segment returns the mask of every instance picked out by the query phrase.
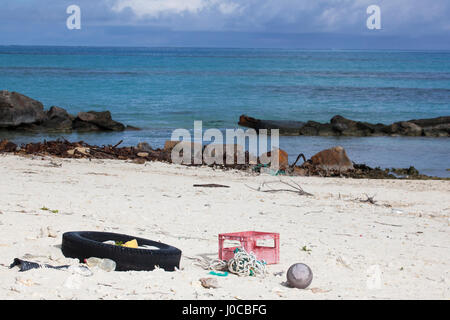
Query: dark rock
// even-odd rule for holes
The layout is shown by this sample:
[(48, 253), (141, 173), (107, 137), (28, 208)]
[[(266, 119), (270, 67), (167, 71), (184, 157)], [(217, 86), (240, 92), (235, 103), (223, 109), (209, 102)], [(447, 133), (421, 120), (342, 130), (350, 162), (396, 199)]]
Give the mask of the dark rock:
[(71, 115), (64, 109), (56, 106), (52, 106), (47, 113), (46, 120), (42, 122), (41, 126), (43, 130), (48, 131), (63, 132), (67, 132), (72, 131), (73, 127), (73, 121), (75, 117)]
[(430, 126), (424, 127), (423, 129), (423, 133), (425, 136), (434, 137), (446, 137), (450, 136), (450, 123), (444, 123), (446, 124), (441, 124)]
[(124, 131), (126, 126), (116, 121), (112, 120), (111, 113), (108, 111), (99, 112), (93, 111), (87, 112), (79, 112), (76, 120), (86, 122), (94, 125), (104, 130), (119, 131)]
[(41, 103), (26, 96), (15, 92), (4, 91), (0, 91), (0, 127), (7, 128), (12, 127), (16, 127), (23, 124), (39, 123), (46, 119), (46, 115), (44, 112), (42, 103)]
[(333, 117), (330, 121), (333, 130), (339, 133), (339, 135), (346, 136), (369, 136), (375, 132), (376, 125), (364, 122), (354, 121), (343, 117), (339, 115)]
[(112, 120), (110, 111), (98, 112), (93, 111), (87, 112), (80, 112), (77, 117), (71, 115), (63, 108), (53, 106), (46, 112), (41, 102), (37, 101), (18, 93), (4, 90), (0, 92), (0, 127), (9, 130), (37, 132), (37, 131), (56, 132), (69, 132), (73, 130), (86, 131), (110, 131), (139, 130), (141, 129), (131, 126), (125, 127), (122, 123)]
[(302, 135), (311, 136), (315, 136), (319, 135), (319, 129), (321, 125), (319, 122), (312, 121), (308, 121), (299, 131), (300, 134)]
[(340, 133), (351, 130), (355, 131), (357, 127), (355, 121), (347, 119), (339, 115), (335, 115), (330, 121), (331, 124), (333, 129), (334, 130)]
[(83, 121), (77, 118), (73, 121), (72, 127), (73, 125), (73, 129), (82, 132), (90, 132), (101, 131), (102, 129), (98, 126), (92, 123)]
[(419, 126), (414, 123), (405, 121), (403, 122), (397, 122), (388, 126), (385, 127), (385, 132), (386, 132), (392, 135), (416, 136), (420, 136), (422, 135), (423, 129)]
[(422, 119), (398, 122), (388, 125), (379, 123), (375, 124), (347, 119), (339, 115), (334, 116), (329, 123), (322, 123), (311, 121), (304, 123), (300, 121), (266, 120), (260, 120), (242, 114), (238, 124), (242, 126), (253, 128), (257, 130), (264, 129), (279, 129), (280, 135), (333, 136), (384, 136), (388, 135), (399, 136), (422, 136), (445, 137), (450, 136), (450, 116), (429, 119)]
[(334, 130), (332, 129), (332, 125), (330, 124), (321, 124), (319, 128), (318, 129), (318, 135), (321, 136), (335, 136), (336, 134)]
[(324, 150), (318, 153), (312, 157), (309, 161), (312, 165), (320, 168), (326, 170), (337, 170), (341, 172), (345, 172), (345, 171), (353, 169), (353, 164), (348, 157), (346, 153), (344, 147), (338, 146), (330, 149)]
[(409, 120), (408, 122), (414, 123), (415, 124), (421, 127), (429, 127), (441, 125), (446, 124), (450, 124), (450, 116), (442, 116), (444, 117), (440, 117), (427, 119)]
[(128, 125), (127, 125), (125, 129), (127, 131), (141, 131), (141, 128), (136, 127)]
[(65, 109), (56, 106), (52, 106), (47, 112), (47, 118), (50, 119), (64, 119), (62, 120), (68, 119), (72, 121), (76, 119), (75, 118), (74, 116), (69, 114)]
[(299, 135), (299, 131), (306, 123), (301, 121), (279, 120), (261, 120), (246, 116), (247, 115), (241, 115), (238, 124), (242, 126), (252, 128), (256, 130), (265, 129), (279, 129), (279, 133), (283, 135)]
[(408, 168), (392, 168), (390, 171), (398, 175), (403, 176), (417, 176), (420, 174), (418, 170), (415, 167), (411, 166)]

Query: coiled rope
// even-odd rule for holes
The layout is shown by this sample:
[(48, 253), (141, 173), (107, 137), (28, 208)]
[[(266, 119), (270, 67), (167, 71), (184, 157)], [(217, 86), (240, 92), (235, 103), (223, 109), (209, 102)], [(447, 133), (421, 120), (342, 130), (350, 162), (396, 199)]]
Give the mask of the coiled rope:
[(232, 273), (236, 274), (240, 276), (264, 276), (266, 272), (266, 264), (264, 260), (258, 260), (253, 252), (248, 253), (244, 248), (237, 248), (234, 252), (234, 257), (228, 261), (228, 270)]
[(197, 261), (195, 264), (201, 267), (206, 270), (224, 271), (228, 271), (239, 276), (266, 276), (266, 262), (263, 260), (258, 260), (253, 252), (248, 253), (244, 248), (236, 248), (234, 252), (234, 257), (228, 261), (222, 260), (213, 260), (208, 262), (204, 259), (196, 259)]

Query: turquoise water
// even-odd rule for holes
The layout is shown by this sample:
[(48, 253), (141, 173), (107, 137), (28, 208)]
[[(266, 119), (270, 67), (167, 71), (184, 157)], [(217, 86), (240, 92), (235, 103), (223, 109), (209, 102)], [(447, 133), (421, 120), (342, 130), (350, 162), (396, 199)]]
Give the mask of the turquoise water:
[[(82, 139), (90, 143), (101, 144), (115, 143), (123, 138), (124, 144), (133, 145), (146, 140), (155, 147), (161, 147), (174, 128), (193, 128), (193, 120), (203, 120), (204, 128), (236, 128), (240, 114), (267, 119), (313, 120), (325, 122), (337, 114), (356, 120), (389, 123), (394, 121), (450, 115), (450, 52), (350, 51), (311, 51), (271, 49), (142, 48), (8, 47), (0, 47), (0, 89), (20, 92), (43, 102), (46, 107), (58, 105), (73, 113), (83, 110), (110, 110), (115, 120), (143, 128), (143, 131), (102, 134), (80, 134), (64, 135), (69, 140)], [(310, 157), (316, 151), (338, 144), (344, 146), (352, 160), (374, 166), (389, 167), (404, 167), (413, 165), (427, 174), (450, 176), (450, 138), (336, 138), (314, 137), (282, 137), (280, 143), (294, 159), (300, 151)], [(43, 136), (12, 135), (2, 132), (1, 137), (9, 137), (18, 142), (42, 140)]]

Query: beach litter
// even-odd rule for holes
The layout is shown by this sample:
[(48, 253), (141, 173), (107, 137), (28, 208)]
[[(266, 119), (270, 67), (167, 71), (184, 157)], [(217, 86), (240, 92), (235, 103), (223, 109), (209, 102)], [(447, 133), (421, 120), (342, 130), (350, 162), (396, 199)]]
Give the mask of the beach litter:
[(79, 231), (77, 232), (67, 232), (63, 234), (61, 249), (64, 256), (70, 258), (75, 258), (81, 261), (94, 257), (106, 258), (112, 260), (116, 263), (115, 271), (152, 271), (159, 267), (167, 271), (176, 271), (179, 267), (182, 251), (169, 245), (159, 242), (127, 235), (107, 232), (89, 231)]
[[(240, 232), (219, 234), (219, 249), (218, 256), (220, 260), (229, 260), (235, 256), (237, 248), (243, 248), (247, 252), (251, 252), (256, 256), (258, 260), (262, 260), (266, 262), (266, 264), (275, 264), (279, 263), (280, 242), (279, 233), (252, 231), (246, 231)], [(228, 247), (230, 242), (236, 242), (239, 244)]]
[(228, 276), (229, 273), (225, 271), (226, 272), (222, 272), (210, 271), (209, 274), (212, 275), (218, 276), (220, 277), (224, 277)]
[(42, 264), (28, 261), (19, 259), (20, 258), (15, 258), (13, 262), (9, 267), (11, 269), (15, 267), (19, 267), (19, 271), (22, 272), (27, 271), (33, 269), (39, 269), (44, 268), (57, 269), (61, 270), (62, 269), (66, 269), (70, 267), (69, 265), (56, 266), (52, 266), (47, 264)]
[(28, 261), (17, 258), (15, 258), (13, 262), (9, 267), (11, 269), (15, 267), (19, 267), (19, 272), (25, 272), (34, 269), (46, 269), (67, 270), (72, 271), (76, 273), (80, 274), (84, 276), (89, 276), (93, 275), (92, 271), (87, 266), (79, 265), (69, 265), (53, 266), (48, 264), (44, 264), (33, 262)]
[(138, 248), (138, 243), (136, 239), (132, 239), (134, 240), (131, 240), (127, 242), (126, 242), (122, 245), (123, 247), (134, 248)]
[(369, 197), (366, 193), (365, 195), (367, 199), (363, 200), (360, 199), (360, 202), (365, 203), (369, 203), (375, 205), (377, 201), (375, 199), (374, 201), (375, 195), (370, 197), (370, 195)]
[[(248, 252), (243, 248), (236, 248), (234, 251), (234, 257), (228, 260), (229, 261), (216, 259), (208, 261), (204, 258), (191, 258), (195, 260), (194, 264), (206, 270), (211, 270), (215, 273), (209, 273), (217, 276), (227, 276), (229, 272), (236, 275), (241, 276), (259, 276), (263, 277), (267, 275), (266, 267), (267, 263), (263, 260), (258, 260), (253, 252)], [(218, 273), (215, 271), (221, 271), (224, 273)]]
[[(279, 181), (265, 182), (261, 183), (259, 187), (257, 188), (251, 187), (247, 185), (244, 185), (247, 187), (252, 190), (267, 193), (288, 192), (295, 193), (302, 196), (313, 196), (312, 194), (305, 191), (303, 189), (299, 184), (292, 180), (291, 179), (291, 183), (284, 181), (280, 179)], [(276, 183), (281, 184), (288, 187), (289, 188), (274, 189), (274, 188), (270, 186)]]
[(289, 268), (287, 272), (287, 282), (289, 286), (300, 289), (306, 289), (311, 283), (313, 278), (313, 274), (311, 268), (305, 264), (301, 263), (296, 263)]
[(228, 261), (228, 270), (232, 273), (236, 274), (239, 276), (266, 276), (266, 267), (267, 263), (263, 260), (257, 260), (256, 255), (252, 252), (248, 253), (244, 248), (236, 248), (234, 257)]
[(194, 184), (193, 187), (197, 187), (214, 188), (230, 188), (230, 187), (226, 185), (216, 184)]
[(161, 249), (159, 248), (154, 246), (146, 245), (139, 245), (136, 239), (134, 239), (127, 242), (117, 241), (112, 240), (104, 241), (103, 243), (111, 245), (119, 246), (124, 247), (139, 249), (157, 250)]
[(116, 267), (116, 262), (110, 259), (104, 259), (93, 257), (89, 258), (85, 260), (86, 265), (90, 268), (97, 268), (107, 272), (115, 271)]

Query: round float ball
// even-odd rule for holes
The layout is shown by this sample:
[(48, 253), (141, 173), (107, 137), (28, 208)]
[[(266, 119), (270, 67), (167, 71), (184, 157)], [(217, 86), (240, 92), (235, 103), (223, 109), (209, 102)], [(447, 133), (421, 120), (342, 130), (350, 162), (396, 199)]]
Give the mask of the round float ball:
[(287, 274), (287, 281), (290, 286), (295, 288), (304, 289), (308, 287), (311, 283), (313, 278), (313, 274), (311, 269), (305, 264), (301, 263), (297, 263), (295, 264), (294, 264), (288, 269)]

